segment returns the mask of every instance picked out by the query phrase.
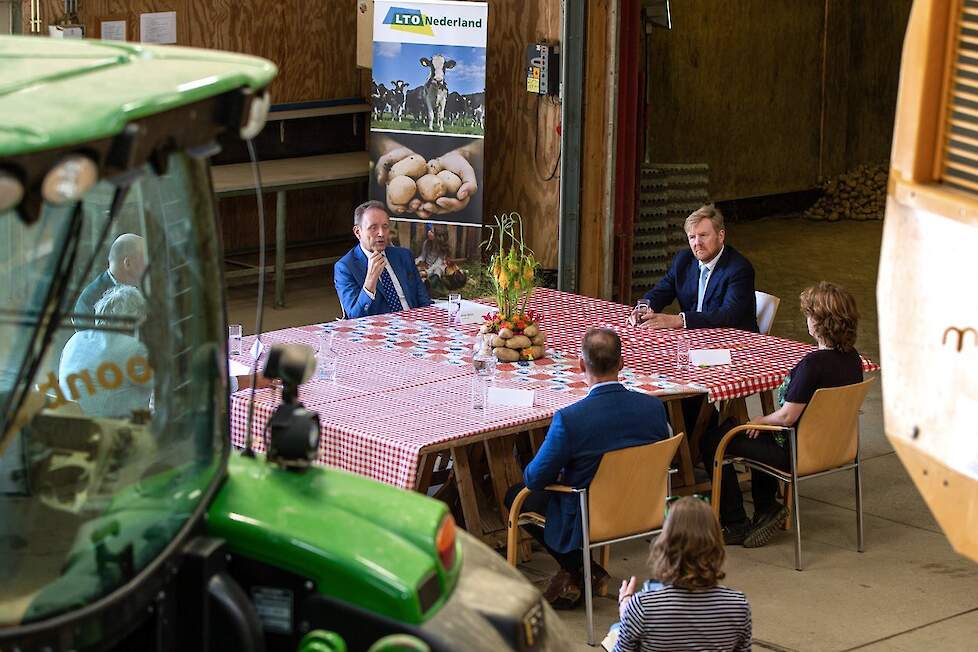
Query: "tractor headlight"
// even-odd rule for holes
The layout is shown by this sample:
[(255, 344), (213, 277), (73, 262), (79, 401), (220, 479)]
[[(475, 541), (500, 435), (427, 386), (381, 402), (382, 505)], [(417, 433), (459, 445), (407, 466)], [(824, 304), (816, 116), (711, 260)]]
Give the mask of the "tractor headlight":
[(49, 171), (43, 179), (41, 191), (44, 200), (52, 204), (57, 205), (79, 200), (98, 181), (98, 167), (89, 157), (73, 154), (66, 157)]

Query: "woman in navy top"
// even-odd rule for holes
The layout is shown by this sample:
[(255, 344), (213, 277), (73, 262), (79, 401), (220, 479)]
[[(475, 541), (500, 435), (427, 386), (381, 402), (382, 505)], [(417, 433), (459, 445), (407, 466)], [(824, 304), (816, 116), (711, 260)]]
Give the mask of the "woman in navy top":
[[(800, 296), (802, 312), (806, 318), (810, 335), (815, 339), (818, 348), (805, 356), (791, 371), (777, 390), (778, 411), (755, 419), (751, 423), (792, 427), (796, 424), (816, 390), (858, 383), (863, 380), (862, 361), (854, 346), (857, 332), (858, 316), (854, 298), (847, 290), (825, 281), (803, 291)], [(787, 518), (787, 509), (776, 500), (777, 480), (768, 474), (751, 471), (751, 488), (754, 507), (753, 520), (748, 520), (734, 469), (726, 464), (722, 472), (720, 516), (725, 543), (756, 547), (766, 544)], [(729, 455), (748, 458), (784, 470), (790, 469), (789, 450), (784, 433), (749, 431), (731, 439), (726, 450)], [(712, 468), (715, 451), (723, 435), (736, 424), (732, 419), (705, 433), (701, 445), (704, 464), (708, 470)]]

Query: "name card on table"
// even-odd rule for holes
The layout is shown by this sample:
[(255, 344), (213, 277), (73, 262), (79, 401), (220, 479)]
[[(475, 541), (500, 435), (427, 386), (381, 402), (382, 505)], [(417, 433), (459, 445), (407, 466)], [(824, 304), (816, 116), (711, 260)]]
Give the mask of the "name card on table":
[[(462, 324), (482, 324), (484, 321), (483, 317), (495, 311), (494, 307), (467, 300), (461, 300), (461, 305), (460, 320)], [(434, 307), (444, 310), (450, 313), (451, 309), (449, 302), (445, 301), (441, 301), (433, 304)]]
[(489, 387), (487, 393), (487, 404), (491, 405), (521, 407), (532, 407), (534, 403), (535, 393), (533, 390), (525, 390), (495, 387)]
[(689, 351), (689, 362), (691, 366), (698, 367), (708, 367), (726, 365), (731, 365), (731, 355), (729, 349), (697, 349)]
[(241, 376), (250, 375), (251, 369), (246, 365), (231, 359), (228, 360), (229, 366), (229, 376)]

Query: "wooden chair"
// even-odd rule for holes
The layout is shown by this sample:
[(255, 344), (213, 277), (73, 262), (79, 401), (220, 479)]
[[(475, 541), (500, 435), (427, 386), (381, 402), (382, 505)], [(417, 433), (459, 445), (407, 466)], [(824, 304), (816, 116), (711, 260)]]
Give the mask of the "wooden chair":
[(756, 318), (760, 334), (769, 335), (780, 304), (780, 298), (760, 291), (755, 291), (756, 307)]
[[(591, 589), (591, 549), (601, 547), (601, 565), (607, 565), (610, 544), (659, 533), (663, 525), (666, 499), (671, 493), (670, 464), (684, 436), (681, 433), (663, 441), (609, 452), (604, 454), (590, 486), (578, 488), (555, 484), (547, 486), (545, 490), (579, 494), (583, 532), (584, 587), (586, 607), (588, 645), (594, 645), (592, 596)], [(545, 522), (544, 516), (534, 513), (520, 514), (521, 507), (531, 490), (524, 488), (515, 498), (510, 511), (507, 527), (507, 559), (510, 565), (516, 566), (519, 526), (532, 523), (542, 526)]]
[[(721, 439), (714, 458), (711, 505), (719, 517), (722, 465), (737, 462), (756, 470), (773, 476), (787, 484), (785, 501), (792, 514), (795, 533), (795, 570), (802, 570), (799, 501), (798, 483), (803, 480), (852, 469), (854, 474), (856, 505), (858, 551), (863, 552), (864, 544), (859, 446), (859, 410), (874, 377), (857, 384), (817, 390), (795, 428), (745, 424), (731, 429)], [(787, 433), (791, 466), (788, 472), (742, 457), (725, 457), (726, 447), (732, 438), (749, 429)]]

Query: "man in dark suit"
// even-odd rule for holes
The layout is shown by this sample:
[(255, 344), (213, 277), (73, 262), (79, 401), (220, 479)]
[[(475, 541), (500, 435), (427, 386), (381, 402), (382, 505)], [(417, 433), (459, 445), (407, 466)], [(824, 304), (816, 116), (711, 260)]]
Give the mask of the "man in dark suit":
[[(536, 538), (560, 564), (561, 570), (554, 576), (545, 594), (546, 599), (557, 608), (572, 608), (580, 601), (583, 578), (583, 537), (580, 514), (579, 497), (575, 494), (544, 492), (544, 486), (556, 482), (575, 487), (588, 486), (596, 473), (603, 454), (610, 451), (651, 443), (668, 438), (670, 433), (663, 404), (657, 397), (627, 390), (617, 379), (623, 364), (620, 339), (612, 329), (593, 328), (584, 336), (580, 365), (590, 389), (586, 398), (556, 412), (542, 446), (525, 470), (524, 481), (509, 488), (505, 502), (509, 507), (524, 485), (533, 491), (524, 502), (523, 511), (546, 514), (546, 527), (527, 526), (528, 532)], [(608, 580), (608, 573), (592, 561), (592, 583), (597, 588)]]
[[(754, 269), (748, 260), (731, 246), (724, 244), (725, 232), (722, 213), (712, 204), (700, 208), (688, 217), (684, 226), (691, 250), (678, 253), (667, 273), (644, 297), (649, 300), (651, 311), (640, 317), (634, 312), (630, 318), (630, 323), (652, 328), (733, 328), (757, 332)], [(677, 315), (667, 315), (660, 312), (676, 299), (679, 303), (681, 312)]]
[(377, 201), (367, 201), (354, 210), (354, 233), (360, 242), (334, 265), (334, 283), (346, 318), (353, 318), (388, 313), (431, 305), (431, 301), (419, 274), (410, 250), (389, 245), (390, 231), (390, 219), (384, 205)]
[(80, 295), (74, 307), (78, 329), (91, 328), (91, 323), (82, 323), (84, 317), (94, 318), (94, 306), (103, 297), (107, 290), (119, 285), (139, 286), (141, 279), (146, 267), (143, 238), (135, 234), (125, 233), (116, 238), (110, 248), (108, 259), (108, 268), (93, 280)]

